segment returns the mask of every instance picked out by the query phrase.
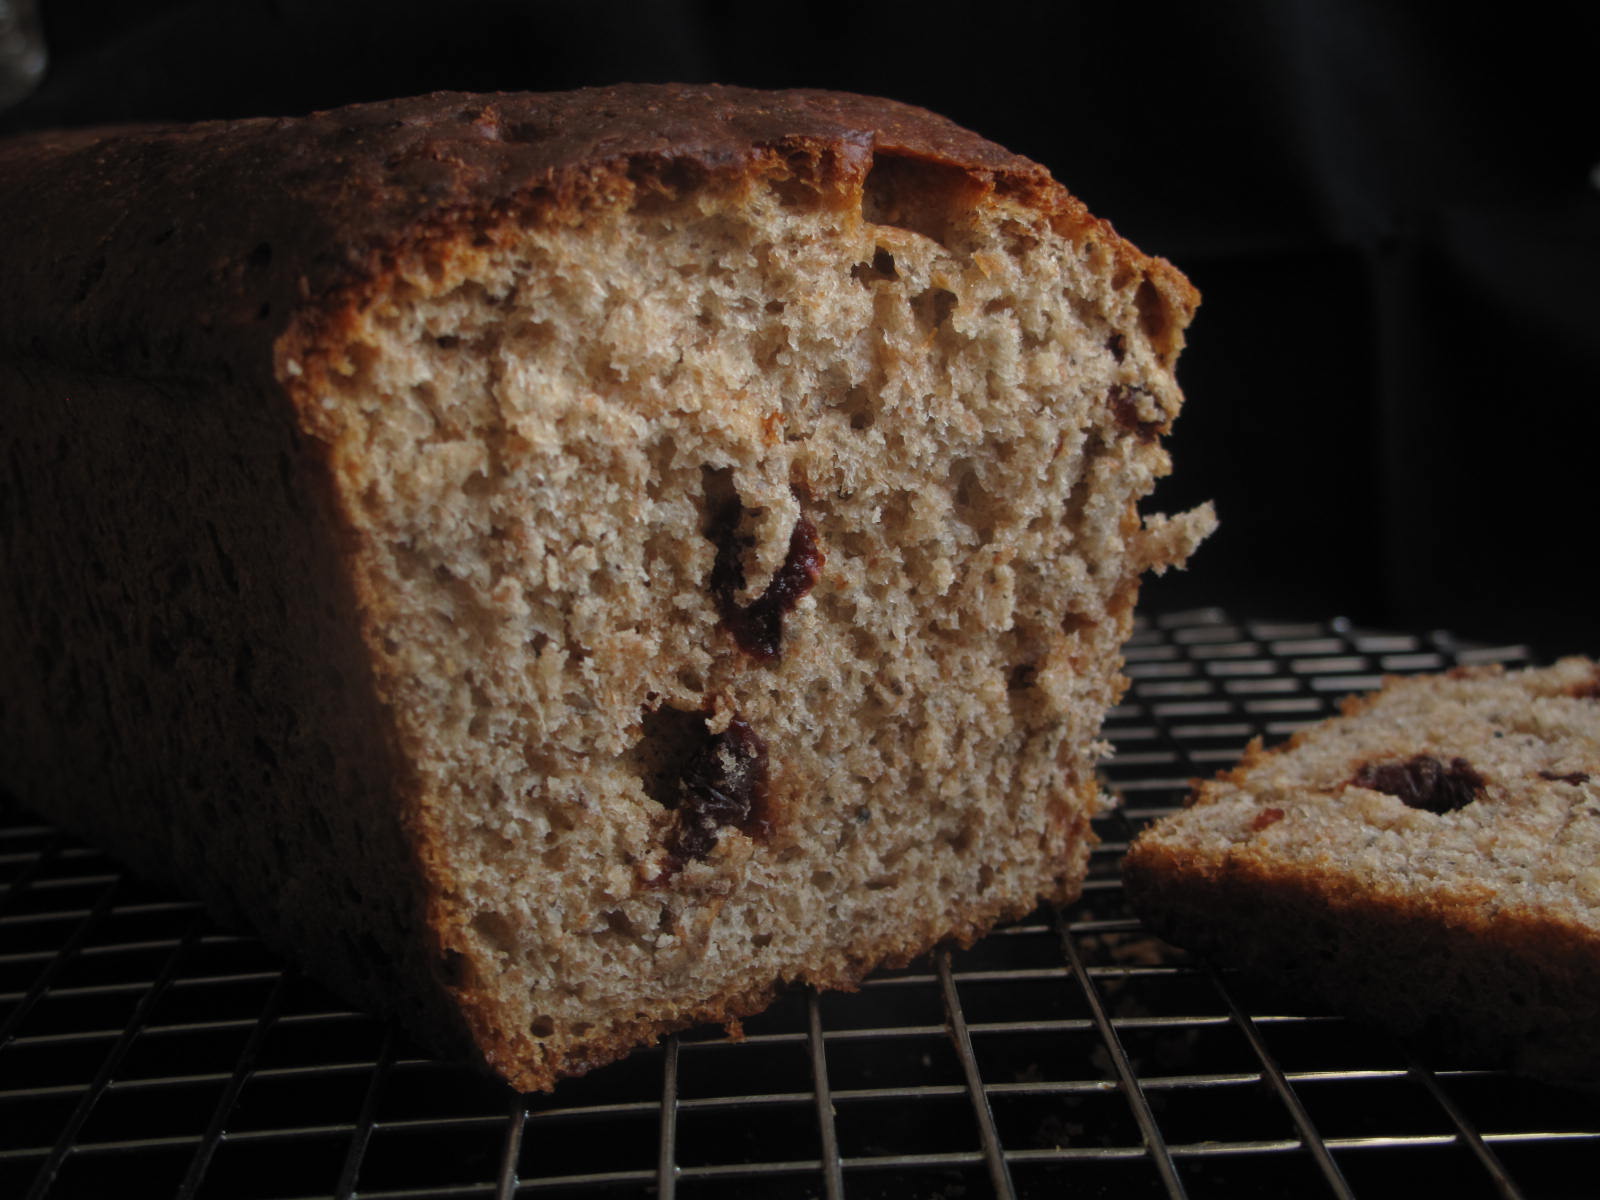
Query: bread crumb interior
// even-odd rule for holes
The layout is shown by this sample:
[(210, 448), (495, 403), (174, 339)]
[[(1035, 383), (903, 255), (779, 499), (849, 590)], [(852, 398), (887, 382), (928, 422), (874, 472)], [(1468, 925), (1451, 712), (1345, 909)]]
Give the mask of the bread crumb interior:
[[(808, 188), (777, 166), (748, 185), (626, 197), (566, 223), (499, 224), (407, 260), (349, 337), (348, 360), (321, 397), (352, 449), (339, 466), (350, 518), (362, 535), (374, 646), (402, 742), (419, 767), (420, 819), (437, 833), (444, 933), (460, 986), (490, 996), (528, 1052), (558, 1063), (595, 1040), (632, 1038), (656, 1021), (701, 1019), (782, 979), (838, 980), (841, 963), (867, 966), (1074, 889), (1084, 870), (1099, 721), (1120, 690), (1117, 650), (1130, 625), (1137, 571), (1182, 557), (1208, 526), (1204, 513), (1142, 529), (1133, 505), (1168, 467), (1156, 436), (1181, 400), (1170, 370), (1182, 328), (1153, 285), (1117, 267), (1107, 246), (1056, 231), (1047, 215), (923, 163), (886, 158), (840, 192)], [(672, 777), (688, 752), (738, 718), (767, 746), (770, 830), (723, 828), (707, 856), (677, 863), (670, 852)], [(783, 568), (797, 520), (812, 521), (825, 561), (813, 588), (784, 616), (777, 658), (758, 662), (729, 636), (711, 593), (715, 505), (737, 502), (746, 604)]]

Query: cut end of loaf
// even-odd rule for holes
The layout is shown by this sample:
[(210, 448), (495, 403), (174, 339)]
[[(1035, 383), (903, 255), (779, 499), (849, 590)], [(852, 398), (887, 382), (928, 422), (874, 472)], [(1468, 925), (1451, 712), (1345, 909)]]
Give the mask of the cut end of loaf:
[(586, 176), (563, 206), (481, 212), (394, 256), (389, 272), (283, 343), (281, 370), (311, 435), (330, 443), (381, 693), (414, 779), (413, 820), (433, 893), (427, 911), (444, 986), (462, 1003), (481, 1051), (518, 1088), (540, 1088), (684, 1024), (746, 1013), (789, 980), (848, 987), (866, 971), (1077, 892), (1086, 866), (1099, 722), (1122, 688), (1118, 668), (1141, 570), (1177, 563), (1211, 527), (1209, 511), (1142, 523), (1134, 505), (1169, 467), (1159, 441), (1181, 404), (1171, 370), (1194, 299), (1172, 269), (1138, 256), (1055, 188), (1008, 189), (1002, 178), (932, 160), (802, 144), (761, 153), (734, 172), (695, 163), (624, 162)]

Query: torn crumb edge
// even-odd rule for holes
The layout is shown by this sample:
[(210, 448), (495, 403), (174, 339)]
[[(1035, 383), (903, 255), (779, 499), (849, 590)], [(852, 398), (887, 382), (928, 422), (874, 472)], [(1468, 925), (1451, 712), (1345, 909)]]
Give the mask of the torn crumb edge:
[(1182, 568), (1203, 540), (1216, 530), (1218, 522), (1212, 502), (1208, 501), (1190, 510), (1176, 515), (1150, 514), (1142, 517), (1142, 527), (1131, 550), (1139, 572), (1151, 571), (1160, 576), (1170, 567)]

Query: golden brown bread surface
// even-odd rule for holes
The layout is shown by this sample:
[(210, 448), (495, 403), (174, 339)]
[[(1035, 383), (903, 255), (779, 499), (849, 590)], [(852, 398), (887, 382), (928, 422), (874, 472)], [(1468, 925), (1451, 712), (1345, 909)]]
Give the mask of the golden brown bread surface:
[(1573, 657), (1550, 667), (1507, 673), (1498, 668), (1460, 669), (1447, 675), (1393, 680), (1379, 693), (1347, 702), (1343, 716), (1312, 727), (1270, 753), (1254, 746), (1238, 767), (1199, 787), (1191, 806), (1145, 830), (1124, 863), (1129, 896), (1147, 922), (1176, 943), (1248, 971), (1298, 1001), (1329, 1005), (1398, 1032), (1452, 1045), (1546, 1076), (1600, 1077), (1600, 715), (1600, 667)]
[(0, 613), (0, 776), (28, 802), (237, 917), (354, 998), (406, 1019), (433, 1046), (475, 1053), (519, 1088), (544, 1088), (677, 1026), (750, 1012), (788, 981), (847, 987), (868, 970), (1077, 892), (1086, 861), (1100, 718), (1114, 698), (1140, 571), (1179, 562), (1211, 525), (1209, 512), (1140, 519), (1135, 506), (1169, 465), (1159, 440), (1182, 402), (1171, 372), (1196, 297), (1178, 273), (1123, 243), (1038, 167), (919, 109), (849, 95), (623, 86), (554, 96), (434, 96), (285, 120), (38, 136), (0, 145), (0, 233), (23, 250), (0, 265), (0, 451), (10, 484), (0, 534), (20, 587)]

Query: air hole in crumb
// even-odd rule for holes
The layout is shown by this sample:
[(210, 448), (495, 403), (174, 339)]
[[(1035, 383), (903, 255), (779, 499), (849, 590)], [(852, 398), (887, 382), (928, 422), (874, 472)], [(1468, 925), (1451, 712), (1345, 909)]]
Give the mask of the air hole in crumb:
[(539, 1015), (532, 1020), (529, 1027), (531, 1035), (536, 1038), (548, 1038), (554, 1035), (555, 1029), (555, 1021), (548, 1015)]
[(811, 873), (811, 886), (820, 891), (828, 891), (834, 886), (835, 877), (832, 872), (824, 870), (818, 870)]
[(875, 424), (877, 415), (873, 394), (864, 386), (856, 386), (848, 389), (840, 410), (847, 415), (850, 427), (855, 430), (862, 430), (870, 428)]
[(1037, 673), (1037, 665), (1030, 663), (1015, 664), (1009, 671), (1007, 683), (1008, 691), (1014, 692), (1027, 689), (1034, 686)]
[(964, 169), (939, 163), (879, 153), (863, 182), (862, 213), (866, 221), (907, 229), (945, 245), (959, 219), (974, 206), (984, 185), (970, 178)]
[(816, 182), (812, 179), (789, 176), (773, 177), (768, 183), (771, 190), (783, 206), (804, 209), (816, 208), (822, 198)]
[(646, 539), (644, 548), (646, 564), (652, 578), (661, 579), (669, 577), (675, 564), (683, 557), (681, 540), (667, 533), (663, 532), (652, 535)]
[[(1168, 424), (1164, 412), (1152, 391), (1142, 385), (1114, 383), (1108, 391), (1107, 402), (1117, 426), (1142, 442), (1151, 443), (1166, 431)], [(1159, 419), (1147, 420), (1141, 414), (1151, 406), (1162, 415)]]
[(911, 303), (912, 312), (923, 329), (933, 330), (942, 326), (957, 306), (958, 300), (954, 294), (944, 288), (929, 288), (917, 296)]
[(558, 775), (561, 771), (557, 756), (542, 749), (543, 743), (535, 738), (524, 743), (522, 749), (522, 758), (528, 769), (538, 776), (548, 778)]
[(435, 344), (439, 349), (448, 350), (453, 350), (459, 347), (460, 343), (460, 337), (453, 335), (439, 335), (433, 339)]
[(705, 498), (705, 512), (715, 513), (727, 504), (738, 500), (738, 493), (733, 480), (733, 473), (731, 469), (702, 466), (701, 471), (702, 490)]
[(620, 910), (608, 910), (604, 915), (604, 919), (609, 930), (626, 937), (633, 938), (638, 936), (637, 931), (628, 916)]
[(1069, 611), (1061, 619), (1060, 626), (1063, 632), (1069, 635), (1080, 635), (1092, 629), (1094, 625), (1092, 618), (1080, 613)]
[(1007, 253), (1016, 258), (1037, 249), (1040, 243), (1039, 237), (1031, 230), (1016, 221), (1006, 221), (1001, 224), (1001, 233), (1005, 242)]
[(1141, 329), (1163, 359), (1170, 353), (1171, 325), (1167, 306), (1158, 289), (1148, 278), (1140, 283), (1135, 295), (1135, 302), (1138, 312)]
[(491, 910), (478, 913), (473, 918), (471, 924), (473, 930), (489, 948), (499, 953), (508, 953), (517, 942), (512, 921), (506, 915)]
[(488, 691), (481, 681), (469, 672), (465, 677), (474, 710), (479, 713), (485, 713), (492, 708), (492, 701)]
[(752, 356), (758, 368), (764, 372), (770, 372), (779, 365), (781, 357), (790, 347), (788, 330), (783, 324), (774, 322), (755, 334)]
[(856, 658), (871, 665), (882, 662), (882, 646), (878, 636), (870, 630), (859, 625), (846, 625), (850, 632), (851, 647)]
[(753, 936), (751, 940), (751, 944), (754, 949), (764, 949), (770, 946), (773, 940), (773, 934), (769, 933), (761, 933)]
[(875, 250), (871, 264), (857, 263), (851, 269), (852, 278), (866, 286), (875, 282), (898, 279), (898, 270), (893, 254), (880, 245)]
[(680, 782), (691, 761), (704, 744), (708, 735), (703, 713), (664, 707), (642, 715), (640, 739), (629, 753), (629, 765), (640, 780), (645, 793), (650, 799), (666, 808), (673, 808), (678, 804)]
[(951, 470), (951, 478), (954, 484), (954, 514), (977, 533), (980, 544), (986, 544), (992, 539), (994, 523), (991, 498), (979, 477), (977, 465), (971, 458), (963, 458), (954, 463)]

